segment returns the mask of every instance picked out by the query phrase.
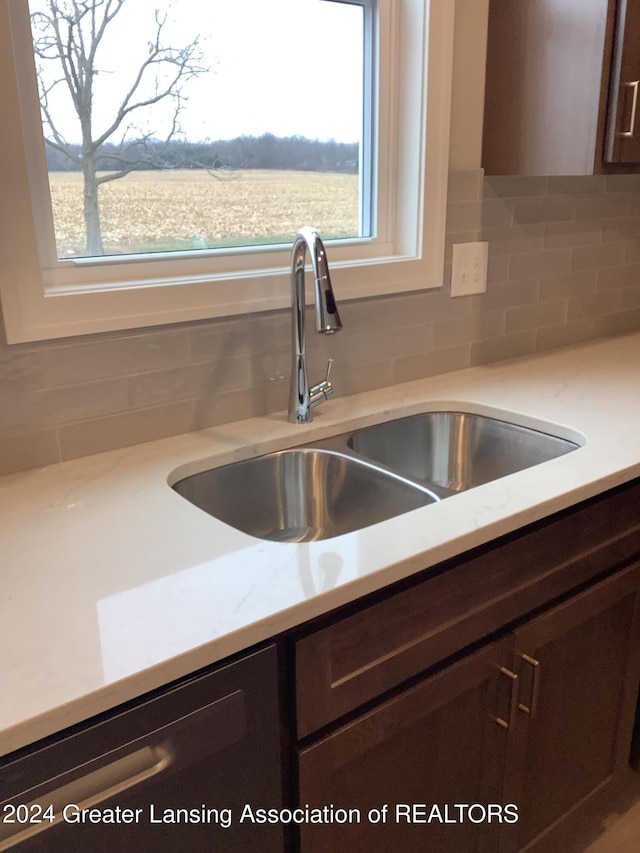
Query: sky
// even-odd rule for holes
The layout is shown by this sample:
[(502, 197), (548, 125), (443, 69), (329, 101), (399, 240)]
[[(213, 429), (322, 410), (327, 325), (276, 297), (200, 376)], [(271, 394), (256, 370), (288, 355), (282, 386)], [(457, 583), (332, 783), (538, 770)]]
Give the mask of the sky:
[[(353, 142), (361, 139), (362, 113), (362, 8), (328, 0), (167, 0), (127, 0), (118, 16), (110, 23), (96, 63), (99, 69), (94, 100), (94, 138), (108, 125), (147, 52), (155, 8), (168, 14), (165, 43), (182, 48), (197, 36), (201, 38), (202, 64), (211, 70), (187, 83), (188, 104), (181, 118), (182, 136), (190, 141), (229, 139), (241, 135), (260, 135), (267, 132), (280, 136), (300, 135), (310, 138)], [(51, 107), (55, 120), (68, 142), (80, 141), (79, 127), (64, 84)], [(156, 107), (152, 116), (139, 114), (128, 134), (133, 137), (149, 131), (160, 139), (166, 135), (171, 112), (168, 107)], [(57, 63), (45, 63), (46, 80), (60, 74)], [(45, 0), (29, 0), (32, 13), (45, 6)]]

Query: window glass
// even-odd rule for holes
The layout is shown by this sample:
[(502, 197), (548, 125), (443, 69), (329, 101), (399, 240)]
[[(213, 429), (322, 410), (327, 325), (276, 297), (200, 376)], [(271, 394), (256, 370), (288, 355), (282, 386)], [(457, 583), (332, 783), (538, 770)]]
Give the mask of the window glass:
[(29, 0), (57, 253), (59, 259), (203, 250), (290, 242), (301, 224), (312, 223), (326, 239), (371, 236), (372, 229), (362, 200), (372, 193), (362, 176), (371, 173), (362, 154), (370, 145), (363, 134), (365, 15), (361, 4), (316, 0), (102, 0)]

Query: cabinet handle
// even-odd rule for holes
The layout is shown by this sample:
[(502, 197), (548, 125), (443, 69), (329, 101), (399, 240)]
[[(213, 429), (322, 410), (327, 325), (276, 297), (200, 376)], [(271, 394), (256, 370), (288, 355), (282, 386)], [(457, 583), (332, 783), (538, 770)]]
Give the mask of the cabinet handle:
[(630, 123), (629, 130), (621, 132), (618, 136), (628, 138), (634, 136), (638, 97), (638, 91), (640, 84), (640, 80), (624, 83), (625, 87), (630, 87), (633, 91)]
[(529, 706), (522, 703), (518, 703), (518, 708), (529, 715), (532, 719), (536, 713), (538, 701), (540, 670), (540, 662), (526, 654), (521, 654), (522, 661), (530, 666), (532, 670), (532, 678), (531, 697)]
[(506, 720), (498, 716), (491, 715), (491, 719), (505, 730), (509, 731), (513, 724), (517, 701), (517, 691), (518, 675), (503, 666), (499, 670), (501, 674), (510, 679), (510, 694), (508, 718)]

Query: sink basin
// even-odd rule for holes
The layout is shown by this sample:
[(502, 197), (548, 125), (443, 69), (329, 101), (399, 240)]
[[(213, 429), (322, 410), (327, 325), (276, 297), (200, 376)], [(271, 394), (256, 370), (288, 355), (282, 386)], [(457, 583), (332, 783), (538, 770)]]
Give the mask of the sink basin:
[(383, 423), (359, 430), (348, 437), (347, 443), (349, 448), (368, 459), (384, 465), (403, 475), (440, 488), (440, 496), (463, 491), (563, 455), (577, 449), (578, 444), (543, 432), (481, 415), (457, 412), (430, 412)]
[(286, 542), (305, 542), (328, 538), (354, 531), (434, 502), (438, 498), (426, 488), (417, 488), (400, 477), (379, 471), (371, 465), (343, 454), (323, 449), (298, 448), (274, 453), (202, 472), (182, 479), (173, 485), (174, 490), (204, 511), (237, 529), (263, 539)]
[(488, 416), (461, 412), (443, 411), (420, 414), (389, 421), (310, 444), (223, 466), (185, 477), (171, 486), (176, 492), (202, 510), (242, 532), (263, 539), (284, 542), (305, 542), (326, 539), (361, 529), (447, 497), (563, 455), (580, 447), (576, 443), (547, 433)]

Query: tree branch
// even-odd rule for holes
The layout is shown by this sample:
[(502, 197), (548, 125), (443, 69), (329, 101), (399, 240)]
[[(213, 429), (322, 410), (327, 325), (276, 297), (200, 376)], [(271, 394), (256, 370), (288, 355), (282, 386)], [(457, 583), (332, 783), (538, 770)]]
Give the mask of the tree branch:
[[(199, 36), (182, 48), (163, 46), (163, 37), (168, 18), (156, 10), (147, 55), (142, 59), (107, 128), (95, 138), (93, 130), (94, 79), (99, 72), (98, 55), (107, 35), (109, 25), (123, 9), (128, 0), (46, 0), (45, 11), (34, 12), (31, 18), (34, 35), (34, 53), (39, 62), (39, 84), (43, 123), (49, 130), (46, 144), (81, 166), (84, 174), (84, 210), (88, 251), (102, 253), (102, 239), (100, 233), (97, 186), (124, 177), (140, 165), (155, 166), (154, 158), (143, 155), (130, 162), (124, 155), (140, 142), (140, 137), (128, 146), (124, 144), (131, 125), (129, 117), (168, 99), (172, 99), (173, 105), (167, 142), (180, 132), (179, 120), (185, 100), (183, 88), (187, 81), (207, 70), (202, 64)], [(68, 143), (55, 122), (50, 94), (62, 82), (66, 86), (80, 125), (82, 141), (79, 155), (75, 145)], [(119, 153), (108, 155), (99, 150), (125, 125)], [(97, 163), (108, 158), (121, 167), (107, 174), (97, 175)], [(60, 64), (51, 83), (46, 84), (43, 69), (44, 63)], [(143, 146), (150, 141), (150, 135), (142, 135)]]
[[(127, 116), (134, 112), (156, 104), (168, 97), (181, 99), (181, 88), (179, 84), (208, 70), (208, 69), (197, 64), (201, 58), (197, 50), (199, 46), (198, 37), (186, 47), (178, 50), (170, 48), (161, 48), (159, 41), (164, 21), (160, 21), (156, 14), (158, 25), (155, 42), (149, 44), (150, 53), (141, 66), (132, 85), (124, 98), (112, 123), (95, 141), (98, 147), (113, 135)], [(177, 66), (177, 70), (170, 81), (159, 91), (156, 78), (156, 94), (139, 101), (131, 103), (140, 87), (147, 70), (153, 66), (164, 64)]]

